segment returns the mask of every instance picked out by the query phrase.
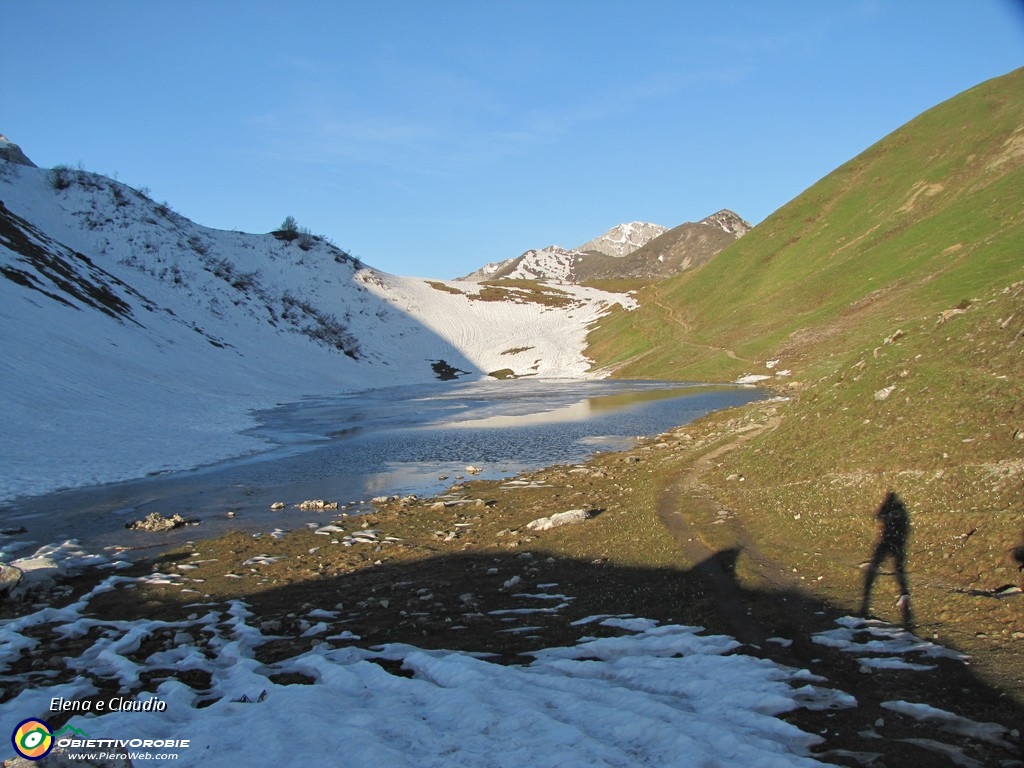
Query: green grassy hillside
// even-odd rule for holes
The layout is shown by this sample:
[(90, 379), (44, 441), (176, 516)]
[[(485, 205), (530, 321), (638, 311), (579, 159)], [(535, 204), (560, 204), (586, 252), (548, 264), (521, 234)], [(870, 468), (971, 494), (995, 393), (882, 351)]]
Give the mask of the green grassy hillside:
[[(860, 602), (864, 571), (877, 535), (872, 514), (890, 488), (907, 501), (912, 529), (907, 561), (919, 634), (967, 649), (978, 658), (978, 669), (1024, 692), (1024, 626), (1020, 622), (1024, 595), (1002, 587), (1024, 587), (1024, 281), (1024, 69), (967, 91), (920, 116), (823, 179), (701, 269), (637, 292), (642, 308), (610, 318), (593, 333), (592, 355), (622, 376), (708, 380), (772, 373), (768, 385), (787, 398), (772, 406), (778, 425), (721, 458), (701, 481), (708, 494), (734, 515), (759, 546), (793, 567), (816, 593), (855, 611)], [(877, 583), (874, 611), (896, 621), (894, 584), (886, 576)], [(707, 544), (726, 546), (719, 528), (706, 528)], [(738, 573), (756, 580), (756, 563), (741, 560)]]
[(814, 375), (823, 360), (858, 348), (903, 318), (934, 314), (1024, 276), (1024, 69), (983, 84), (921, 115), (811, 187), (705, 266), (640, 292), (641, 310), (611, 317), (591, 335), (591, 352), (601, 367), (612, 367), (623, 377), (730, 378), (743, 373), (764, 373), (763, 362), (777, 358), (797, 375)]

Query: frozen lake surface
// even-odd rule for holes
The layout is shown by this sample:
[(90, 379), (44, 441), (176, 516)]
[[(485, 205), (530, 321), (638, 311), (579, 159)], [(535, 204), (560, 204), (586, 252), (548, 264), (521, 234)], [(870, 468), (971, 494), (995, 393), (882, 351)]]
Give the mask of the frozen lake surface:
[[(173, 541), (218, 535), (230, 530), (265, 531), (299, 527), (314, 515), (291, 508), (305, 499), (324, 499), (360, 511), (372, 497), (397, 494), (433, 495), (445, 491), (471, 465), (482, 469), (477, 478), (494, 479), (557, 463), (576, 463), (598, 451), (626, 449), (640, 436), (656, 434), (709, 413), (764, 397), (761, 391), (748, 387), (625, 381), (488, 381), (385, 388), (306, 400), (258, 413), (259, 427), (250, 433), (267, 441), (267, 451), (187, 471), (21, 499), (0, 510), (0, 528), (28, 530), (15, 538), (43, 543), (73, 537), (88, 545), (122, 544), (144, 546), (156, 540)], [(203, 520), (201, 525), (155, 536), (124, 529), (126, 523), (155, 511)], [(284, 511), (270, 511), (270, 504), (279, 501), (288, 505)], [(0, 538), (5, 550), (15, 542)]]

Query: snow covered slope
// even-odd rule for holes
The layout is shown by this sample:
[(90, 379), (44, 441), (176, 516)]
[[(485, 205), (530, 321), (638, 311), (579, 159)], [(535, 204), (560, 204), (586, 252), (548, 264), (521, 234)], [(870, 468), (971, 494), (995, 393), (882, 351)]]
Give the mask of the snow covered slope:
[(562, 302), (472, 300), (458, 289), (442, 290), (412, 278), (397, 278), (370, 270), (325, 240), (307, 235), (291, 239), (283, 232), (260, 235), (214, 230), (195, 224), (136, 190), (105, 177), (67, 168), (42, 170), (0, 154), (0, 432), (9, 437), (0, 448), (0, 498), (131, 477), (213, 461), (264, 447), (240, 432), (253, 425), (252, 410), (317, 394), (437, 380), (439, 371), (457, 371), (473, 377), (509, 367), (517, 374), (557, 377), (583, 376), (590, 365), (583, 353), (586, 326), (621, 297), (583, 291)]
[(487, 264), (477, 271), (458, 279), (463, 282), (480, 282), (503, 279), (540, 279), (560, 281), (572, 281), (574, 277), (574, 264), (585, 255), (581, 251), (563, 248), (555, 244), (541, 249), (531, 249), (515, 258)]
[(475, 369), (488, 372), (503, 371), (515, 376), (586, 377), (591, 362), (582, 355), (589, 327), (616, 303), (631, 309), (635, 304), (631, 298), (575, 285), (537, 285), (486, 287), (454, 281), (431, 281), (373, 273), (360, 276), (371, 291), (389, 305), (400, 308), (444, 343), (461, 351)]

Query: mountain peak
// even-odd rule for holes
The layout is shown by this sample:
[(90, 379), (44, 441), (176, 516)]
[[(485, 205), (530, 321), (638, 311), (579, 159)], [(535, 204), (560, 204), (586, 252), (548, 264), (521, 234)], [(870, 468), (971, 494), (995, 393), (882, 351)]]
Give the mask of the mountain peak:
[(698, 223), (717, 227), (728, 233), (737, 237), (741, 237), (752, 229), (751, 225), (734, 212), (728, 209), (723, 209), (703, 219)]
[(37, 167), (24, 153), (18, 145), (10, 141), (7, 137), (0, 133), (0, 158), (9, 162), (30, 167)]
[(665, 232), (668, 228), (652, 223), (634, 221), (617, 225), (598, 237), (580, 246), (575, 250), (584, 251), (596, 251), (610, 256), (621, 257), (631, 253)]

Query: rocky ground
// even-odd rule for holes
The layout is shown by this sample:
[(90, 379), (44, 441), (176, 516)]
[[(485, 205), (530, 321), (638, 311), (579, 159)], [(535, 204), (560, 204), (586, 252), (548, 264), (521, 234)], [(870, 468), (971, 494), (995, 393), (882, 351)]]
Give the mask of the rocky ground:
[[(882, 705), (893, 701), (919, 702), (981, 722), (1001, 723), (1017, 741), (1024, 713), (1022, 658), (1012, 645), (988, 643), (985, 612), (968, 617), (973, 625), (951, 633), (938, 617), (919, 614), (915, 634), (923, 640), (959, 638), (956, 649), (972, 659), (928, 658), (929, 670), (868, 667), (857, 655), (814, 641), (813, 635), (836, 630), (836, 621), (856, 611), (862, 574), (855, 564), (869, 557), (872, 541), (829, 569), (816, 551), (784, 550), (750, 533), (743, 512), (723, 505), (712, 481), (738, 446), (775, 426), (781, 416), (779, 403), (763, 402), (713, 416), (642, 442), (627, 452), (600, 454), (584, 465), (552, 467), (500, 482), (461, 480), (442, 498), (377, 500), (373, 513), (349, 517), (332, 510), (313, 512), (282, 509), (281, 532), (200, 540), (135, 563), (124, 575), (152, 575), (142, 584), (97, 595), (89, 604), (92, 615), (108, 620), (135, 618), (177, 620), (196, 613), (197, 607), (242, 599), (259, 618), (263, 632), (283, 638), (266, 643), (258, 652), (267, 663), (290, 657), (329, 637), (332, 643), (368, 646), (390, 643), (483, 652), (504, 663), (522, 663), (530, 650), (574, 643), (582, 636), (615, 630), (575, 623), (598, 614), (643, 616), (665, 622), (699, 625), (738, 637), (752, 652), (814, 672), (859, 701), (853, 710), (791, 713), (790, 720), (826, 738), (820, 757), (845, 765), (964, 765), (920, 746), (922, 742), (953, 742), (978, 765), (1015, 765), (1016, 742), (994, 746), (967, 735), (951, 735), (946, 724), (903, 716)], [(24, 657), (7, 676), (31, 683), (33, 672), (51, 674), (45, 658), (74, 650), (48, 638), (54, 647)], [(133, 652), (143, 659), (163, 645), (203, 641), (202, 637), (174, 637), (151, 637)], [(883, 572), (878, 585), (880, 618), (893, 620), (894, 589)], [(576, 509), (567, 525), (534, 523)], [(1024, 598), (1009, 596), (998, 609), (1019, 611)], [(83, 575), (73, 587), (80, 595), (97, 580)], [(204, 684), (199, 674), (190, 683), (201, 696)], [(100, 689), (117, 684), (97, 679)], [(21, 610), (7, 604), (7, 616)], [(4, 699), (18, 693), (11, 684)]]

